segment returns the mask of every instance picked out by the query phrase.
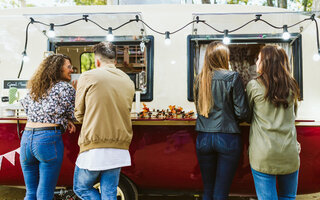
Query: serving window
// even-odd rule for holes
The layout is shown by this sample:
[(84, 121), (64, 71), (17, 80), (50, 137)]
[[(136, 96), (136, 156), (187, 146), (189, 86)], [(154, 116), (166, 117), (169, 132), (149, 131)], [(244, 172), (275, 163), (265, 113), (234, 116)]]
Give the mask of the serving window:
[[(141, 101), (153, 101), (153, 55), (154, 43), (153, 36), (145, 36), (144, 40), (145, 46), (142, 51), (140, 46), (141, 40), (137, 39), (131, 39), (134, 37), (122, 36), (117, 40), (115, 36), (114, 44), (116, 48), (115, 64), (117, 68), (125, 72), (131, 79), (134, 82), (136, 91), (141, 91)], [(79, 74), (95, 68), (94, 58), (94, 54), (92, 51), (93, 46), (98, 43), (105, 40), (105, 37), (87, 37), (82, 39), (83, 41), (72, 41), (72, 38), (63, 38), (64, 42), (60, 42), (62, 38), (55, 38), (55, 40), (49, 42), (49, 49), (47, 50), (57, 53), (61, 53), (67, 55), (71, 58), (74, 69), (74, 73)]]
[[(266, 39), (258, 37), (260, 35), (232, 35), (231, 42), (228, 46), (230, 50), (230, 70), (239, 72), (245, 86), (251, 79), (257, 76), (256, 69), (256, 62), (260, 49), (267, 44), (276, 44), (285, 49), (289, 58), (292, 73), (299, 85), (301, 93), (301, 100), (303, 96), (302, 73), (302, 59), (301, 38), (301, 34), (291, 34), (295, 37), (285, 42), (281, 37), (281, 35), (269, 37), (266, 33)], [(188, 100), (193, 102), (193, 85), (195, 78), (201, 71), (203, 64), (205, 52), (208, 44), (214, 41), (222, 41), (222, 35), (189, 35), (187, 40), (188, 44)]]

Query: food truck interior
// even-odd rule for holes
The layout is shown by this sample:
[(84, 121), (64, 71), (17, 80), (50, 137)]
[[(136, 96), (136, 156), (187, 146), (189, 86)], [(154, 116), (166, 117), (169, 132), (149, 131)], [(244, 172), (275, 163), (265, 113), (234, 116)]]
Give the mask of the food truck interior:
[[(284, 48), (288, 56), (290, 64), (292, 67), (291, 72), (297, 81), (301, 91), (301, 99), (303, 98), (302, 71), (302, 52), (301, 45), (302, 39), (300, 34), (296, 33), (297, 34), (292, 34), (292, 38), (286, 41), (282, 39), (281, 35), (272, 35), (264, 34), (254, 35), (250, 34), (244, 35), (233, 35), (231, 38), (231, 42), (228, 46), (230, 50), (230, 68), (235, 71), (239, 72), (243, 80), (244, 85), (245, 85), (256, 76), (256, 62), (260, 49), (264, 46), (270, 44), (275, 44)], [(193, 102), (193, 82), (196, 76), (202, 69), (205, 51), (209, 43), (213, 41), (221, 41), (223, 36), (221, 35), (189, 35), (188, 40), (188, 100)]]
[[(134, 82), (136, 91), (141, 91), (141, 101), (152, 101), (153, 97), (153, 36), (146, 36), (142, 38), (138, 38), (133, 36), (116, 36), (114, 44), (116, 49), (116, 58), (115, 56), (116, 67), (127, 73), (133, 82)], [(77, 38), (63, 37), (58, 37), (49, 41), (49, 48), (47, 53), (53, 52), (67, 55), (71, 58), (74, 69), (74, 74), (80, 74), (91, 69), (95, 69), (94, 54), (92, 51), (93, 45), (105, 40), (105, 37), (82, 37), (81, 39)]]

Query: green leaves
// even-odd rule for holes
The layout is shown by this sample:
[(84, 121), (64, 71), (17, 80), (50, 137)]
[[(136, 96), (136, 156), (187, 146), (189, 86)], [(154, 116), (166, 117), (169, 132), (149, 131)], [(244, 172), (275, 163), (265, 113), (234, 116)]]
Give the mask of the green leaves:
[(76, 4), (77, 5), (107, 5), (107, 0), (74, 0), (74, 1)]
[(81, 71), (82, 73), (89, 70), (97, 68), (95, 66), (94, 53), (83, 53), (81, 56)]

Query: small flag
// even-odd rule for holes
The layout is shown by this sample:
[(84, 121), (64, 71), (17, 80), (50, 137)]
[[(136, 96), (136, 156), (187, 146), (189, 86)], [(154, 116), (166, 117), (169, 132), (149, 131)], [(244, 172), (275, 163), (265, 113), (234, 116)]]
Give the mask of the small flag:
[(9, 152), (3, 155), (3, 157), (4, 157), (13, 165), (15, 165), (15, 153), (17, 152), (14, 151), (10, 151), (12, 152)]
[(14, 151), (17, 152), (19, 155), (20, 153), (20, 146), (19, 148)]
[(3, 156), (0, 156), (0, 171), (1, 169), (1, 165)]

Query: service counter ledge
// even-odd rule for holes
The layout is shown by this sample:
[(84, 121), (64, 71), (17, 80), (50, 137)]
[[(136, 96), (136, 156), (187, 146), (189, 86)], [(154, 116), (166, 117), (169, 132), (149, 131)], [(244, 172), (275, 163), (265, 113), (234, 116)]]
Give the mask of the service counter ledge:
[[(178, 126), (176, 125), (191, 126), (195, 126), (196, 120), (197, 119), (132, 119), (132, 125), (149, 125), (147, 126), (153, 125), (157, 126), (162, 125), (166, 126), (167, 125), (171, 125)], [(10, 117), (0, 116), (0, 123), (17, 123), (24, 124), (28, 121), (26, 117), (20, 117), (14, 116), (16, 117)], [(310, 120), (295, 120), (296, 126), (320, 126), (320, 121)], [(247, 123), (241, 123), (240, 126), (249, 126), (249, 124)], [(77, 121), (76, 124), (80, 124)]]

